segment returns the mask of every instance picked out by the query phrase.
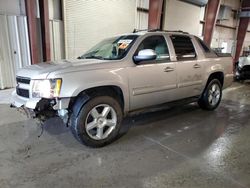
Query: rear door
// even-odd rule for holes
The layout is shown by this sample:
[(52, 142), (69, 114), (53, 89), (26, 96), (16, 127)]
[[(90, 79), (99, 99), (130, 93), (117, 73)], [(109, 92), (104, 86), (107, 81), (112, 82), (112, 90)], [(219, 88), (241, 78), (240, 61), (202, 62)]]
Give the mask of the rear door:
[(174, 34), (169, 36), (173, 44), (177, 62), (176, 64), (177, 76), (178, 94), (179, 98), (185, 98), (194, 96), (202, 94), (201, 93), (202, 88), (204, 73), (204, 66), (198, 58), (198, 56), (193, 42), (194, 42), (192, 37), (185, 35), (180, 35)]

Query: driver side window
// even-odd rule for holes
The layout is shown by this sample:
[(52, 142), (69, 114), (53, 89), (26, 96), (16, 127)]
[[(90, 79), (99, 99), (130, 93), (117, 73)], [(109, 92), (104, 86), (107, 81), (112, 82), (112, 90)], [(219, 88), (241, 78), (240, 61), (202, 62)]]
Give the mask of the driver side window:
[(139, 46), (136, 52), (136, 56), (140, 50), (149, 49), (151, 49), (155, 51), (157, 55), (156, 61), (157, 60), (170, 60), (170, 57), (168, 48), (164, 37), (159, 35), (157, 36), (150, 36), (144, 39)]

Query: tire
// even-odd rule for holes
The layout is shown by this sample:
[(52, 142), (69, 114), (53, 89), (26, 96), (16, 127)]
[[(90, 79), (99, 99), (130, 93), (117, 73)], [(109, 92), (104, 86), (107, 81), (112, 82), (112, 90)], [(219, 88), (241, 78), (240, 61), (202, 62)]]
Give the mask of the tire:
[(199, 106), (202, 108), (202, 109), (211, 111), (216, 109), (219, 105), (221, 101), (222, 95), (222, 87), (220, 81), (217, 79), (212, 79), (207, 85), (203, 93), (198, 101)]
[(77, 117), (72, 113), (70, 120), (70, 124), (71, 130), (76, 139), (85, 145), (93, 148), (102, 147), (114, 141), (118, 138), (121, 127), (121, 123), (123, 118), (122, 108), (117, 100), (109, 96), (98, 96), (89, 100), (82, 108), (79, 113)]

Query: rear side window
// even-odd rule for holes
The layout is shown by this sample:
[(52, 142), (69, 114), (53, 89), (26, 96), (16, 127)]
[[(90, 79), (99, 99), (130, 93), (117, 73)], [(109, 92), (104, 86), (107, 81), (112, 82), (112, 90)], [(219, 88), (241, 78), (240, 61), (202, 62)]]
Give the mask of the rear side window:
[(196, 54), (195, 49), (190, 37), (186, 36), (178, 35), (173, 35), (169, 37), (171, 38), (174, 48), (175, 48), (175, 52), (177, 57), (177, 60), (187, 60), (194, 59), (196, 58)]
[(196, 37), (197, 40), (200, 45), (205, 53), (211, 53), (211, 51), (209, 47), (207, 47), (207, 46), (200, 38)]
[(145, 49), (151, 49), (155, 51), (157, 55), (157, 60), (170, 60), (170, 57), (168, 48), (164, 37), (160, 35), (155, 35), (157, 36), (150, 36), (144, 39), (137, 49), (136, 53), (137, 55), (139, 51)]
[(214, 51), (209, 48), (200, 38), (196, 37), (198, 43), (202, 49), (204, 53), (205, 57), (210, 58), (208, 57), (213, 57), (211, 58), (216, 57), (217, 57), (217, 56)]

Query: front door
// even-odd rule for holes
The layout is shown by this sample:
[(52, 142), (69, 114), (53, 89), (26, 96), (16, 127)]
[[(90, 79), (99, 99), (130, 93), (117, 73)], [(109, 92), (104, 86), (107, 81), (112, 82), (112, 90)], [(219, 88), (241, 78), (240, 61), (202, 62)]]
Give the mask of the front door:
[(140, 50), (147, 49), (151, 49), (155, 51), (157, 55), (157, 59), (149, 62), (141, 62), (134, 67), (130, 67), (129, 74), (130, 100), (130, 110), (140, 109), (141, 108), (163, 103), (174, 100), (175, 98), (175, 93), (177, 89), (176, 62), (171, 62), (167, 43), (163, 35), (157, 35), (153, 36), (150, 36), (144, 39), (139, 46), (135, 54), (136, 55)]

